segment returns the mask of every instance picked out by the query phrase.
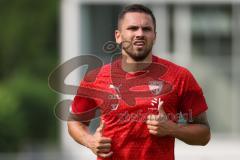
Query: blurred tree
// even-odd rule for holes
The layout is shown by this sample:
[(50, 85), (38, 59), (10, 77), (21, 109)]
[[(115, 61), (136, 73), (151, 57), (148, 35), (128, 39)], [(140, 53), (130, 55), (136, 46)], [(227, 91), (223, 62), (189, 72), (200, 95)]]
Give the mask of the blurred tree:
[(0, 151), (15, 150), (17, 150), (19, 146), (16, 144), (20, 144), (26, 128), (25, 127), (24, 119), (23, 115), (20, 111), (19, 104), (19, 100), (17, 96), (13, 94), (12, 93), (7, 86), (0, 85), (0, 101), (1, 105), (0, 110), (0, 123), (1, 129), (0, 134), (1, 138), (0, 143)]
[(57, 138), (57, 121), (53, 113), (53, 109), (57, 99), (57, 95), (52, 92), (48, 87), (48, 75), (58, 62), (58, 5), (59, 1), (55, 0), (44, 0), (38, 1), (24, 0), (18, 1), (20, 0), (0, 0), (0, 17), (1, 21), (0, 28), (0, 124), (1, 128), (0, 133), (0, 152), (5, 151), (17, 151), (23, 144), (38, 141), (44, 142), (45, 141), (56, 142)]

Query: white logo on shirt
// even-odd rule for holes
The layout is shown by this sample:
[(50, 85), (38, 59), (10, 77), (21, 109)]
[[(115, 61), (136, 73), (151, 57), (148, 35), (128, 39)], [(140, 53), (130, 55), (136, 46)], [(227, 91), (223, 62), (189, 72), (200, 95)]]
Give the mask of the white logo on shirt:
[(163, 82), (161, 81), (149, 81), (149, 90), (153, 93), (151, 94), (158, 95), (161, 91), (163, 86)]
[[(114, 84), (110, 84), (109, 87), (110, 89), (114, 89), (115, 90), (115, 94), (109, 95), (109, 99), (121, 99), (120, 93), (120, 89), (121, 85), (117, 86), (119, 87), (112, 85)], [(117, 110), (119, 105), (120, 104), (111, 104), (111, 110)]]
[(120, 93), (120, 88), (122, 85), (117, 86), (119, 87), (112, 85), (114, 84), (110, 84), (109, 87), (110, 88), (115, 90), (116, 94), (115, 93), (112, 97), (112, 99), (120, 99), (121, 98)]

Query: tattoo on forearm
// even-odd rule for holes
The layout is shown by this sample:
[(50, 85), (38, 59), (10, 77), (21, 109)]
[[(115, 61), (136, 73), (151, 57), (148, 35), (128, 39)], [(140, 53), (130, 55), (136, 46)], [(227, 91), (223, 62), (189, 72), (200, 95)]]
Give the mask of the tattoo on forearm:
[(206, 113), (202, 113), (196, 117), (193, 118), (193, 122), (190, 123), (194, 124), (198, 124), (207, 125), (205, 126), (210, 127), (208, 122)]

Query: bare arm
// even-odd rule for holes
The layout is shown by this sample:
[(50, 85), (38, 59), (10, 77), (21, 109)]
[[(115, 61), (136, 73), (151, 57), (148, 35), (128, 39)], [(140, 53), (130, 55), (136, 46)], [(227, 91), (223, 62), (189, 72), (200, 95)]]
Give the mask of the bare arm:
[(206, 112), (202, 113), (196, 117), (194, 118), (192, 123), (177, 125), (177, 127), (172, 131), (171, 135), (179, 139), (188, 144), (193, 145), (205, 145), (209, 142), (210, 138), (210, 128), (208, 122)]
[(102, 131), (104, 128), (104, 123), (101, 123), (101, 124), (93, 135), (89, 132), (88, 123), (84, 123), (76, 121), (69, 121), (68, 124), (68, 129), (69, 133), (74, 140), (80, 144), (81, 144), (87, 147), (92, 150), (95, 155), (105, 158), (111, 156), (113, 152), (109, 150), (111, 150), (111, 138), (109, 138), (102, 136)]
[(90, 133), (88, 127), (89, 123), (84, 123), (76, 121), (68, 121), (67, 126), (68, 124), (68, 131), (70, 135), (74, 140), (80, 144), (85, 146), (89, 148), (89, 143), (90, 139), (94, 138), (93, 137)]
[(179, 139), (188, 144), (193, 145), (205, 145), (209, 142), (210, 138), (210, 128), (208, 122), (206, 113), (204, 112), (197, 116), (193, 118), (193, 122), (192, 123), (182, 124), (177, 124), (170, 120), (168, 118), (165, 112), (162, 107), (162, 103), (159, 99), (159, 107), (158, 105), (159, 110), (159, 114), (157, 115), (149, 115), (146, 123), (149, 130), (149, 133), (154, 135), (161, 136), (165, 136), (169, 135)]

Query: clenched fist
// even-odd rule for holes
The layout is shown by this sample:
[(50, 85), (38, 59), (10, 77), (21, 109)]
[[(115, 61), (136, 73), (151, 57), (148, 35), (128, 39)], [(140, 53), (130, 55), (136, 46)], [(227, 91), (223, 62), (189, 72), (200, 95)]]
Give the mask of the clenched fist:
[(177, 126), (177, 124), (168, 119), (168, 118), (162, 106), (163, 104), (163, 100), (162, 102), (160, 98), (159, 99), (154, 98), (153, 103), (157, 103), (158, 105), (158, 111), (159, 111), (158, 115), (148, 115), (146, 123), (150, 134), (156, 135), (158, 136), (162, 136), (171, 135), (176, 128)]
[(109, 157), (114, 153), (111, 150), (111, 138), (105, 137), (102, 135), (103, 130), (105, 126), (104, 121), (102, 121), (100, 125), (97, 129), (93, 136), (92, 137), (89, 141), (89, 145), (88, 146), (93, 152), (95, 154), (100, 157), (105, 158)]

